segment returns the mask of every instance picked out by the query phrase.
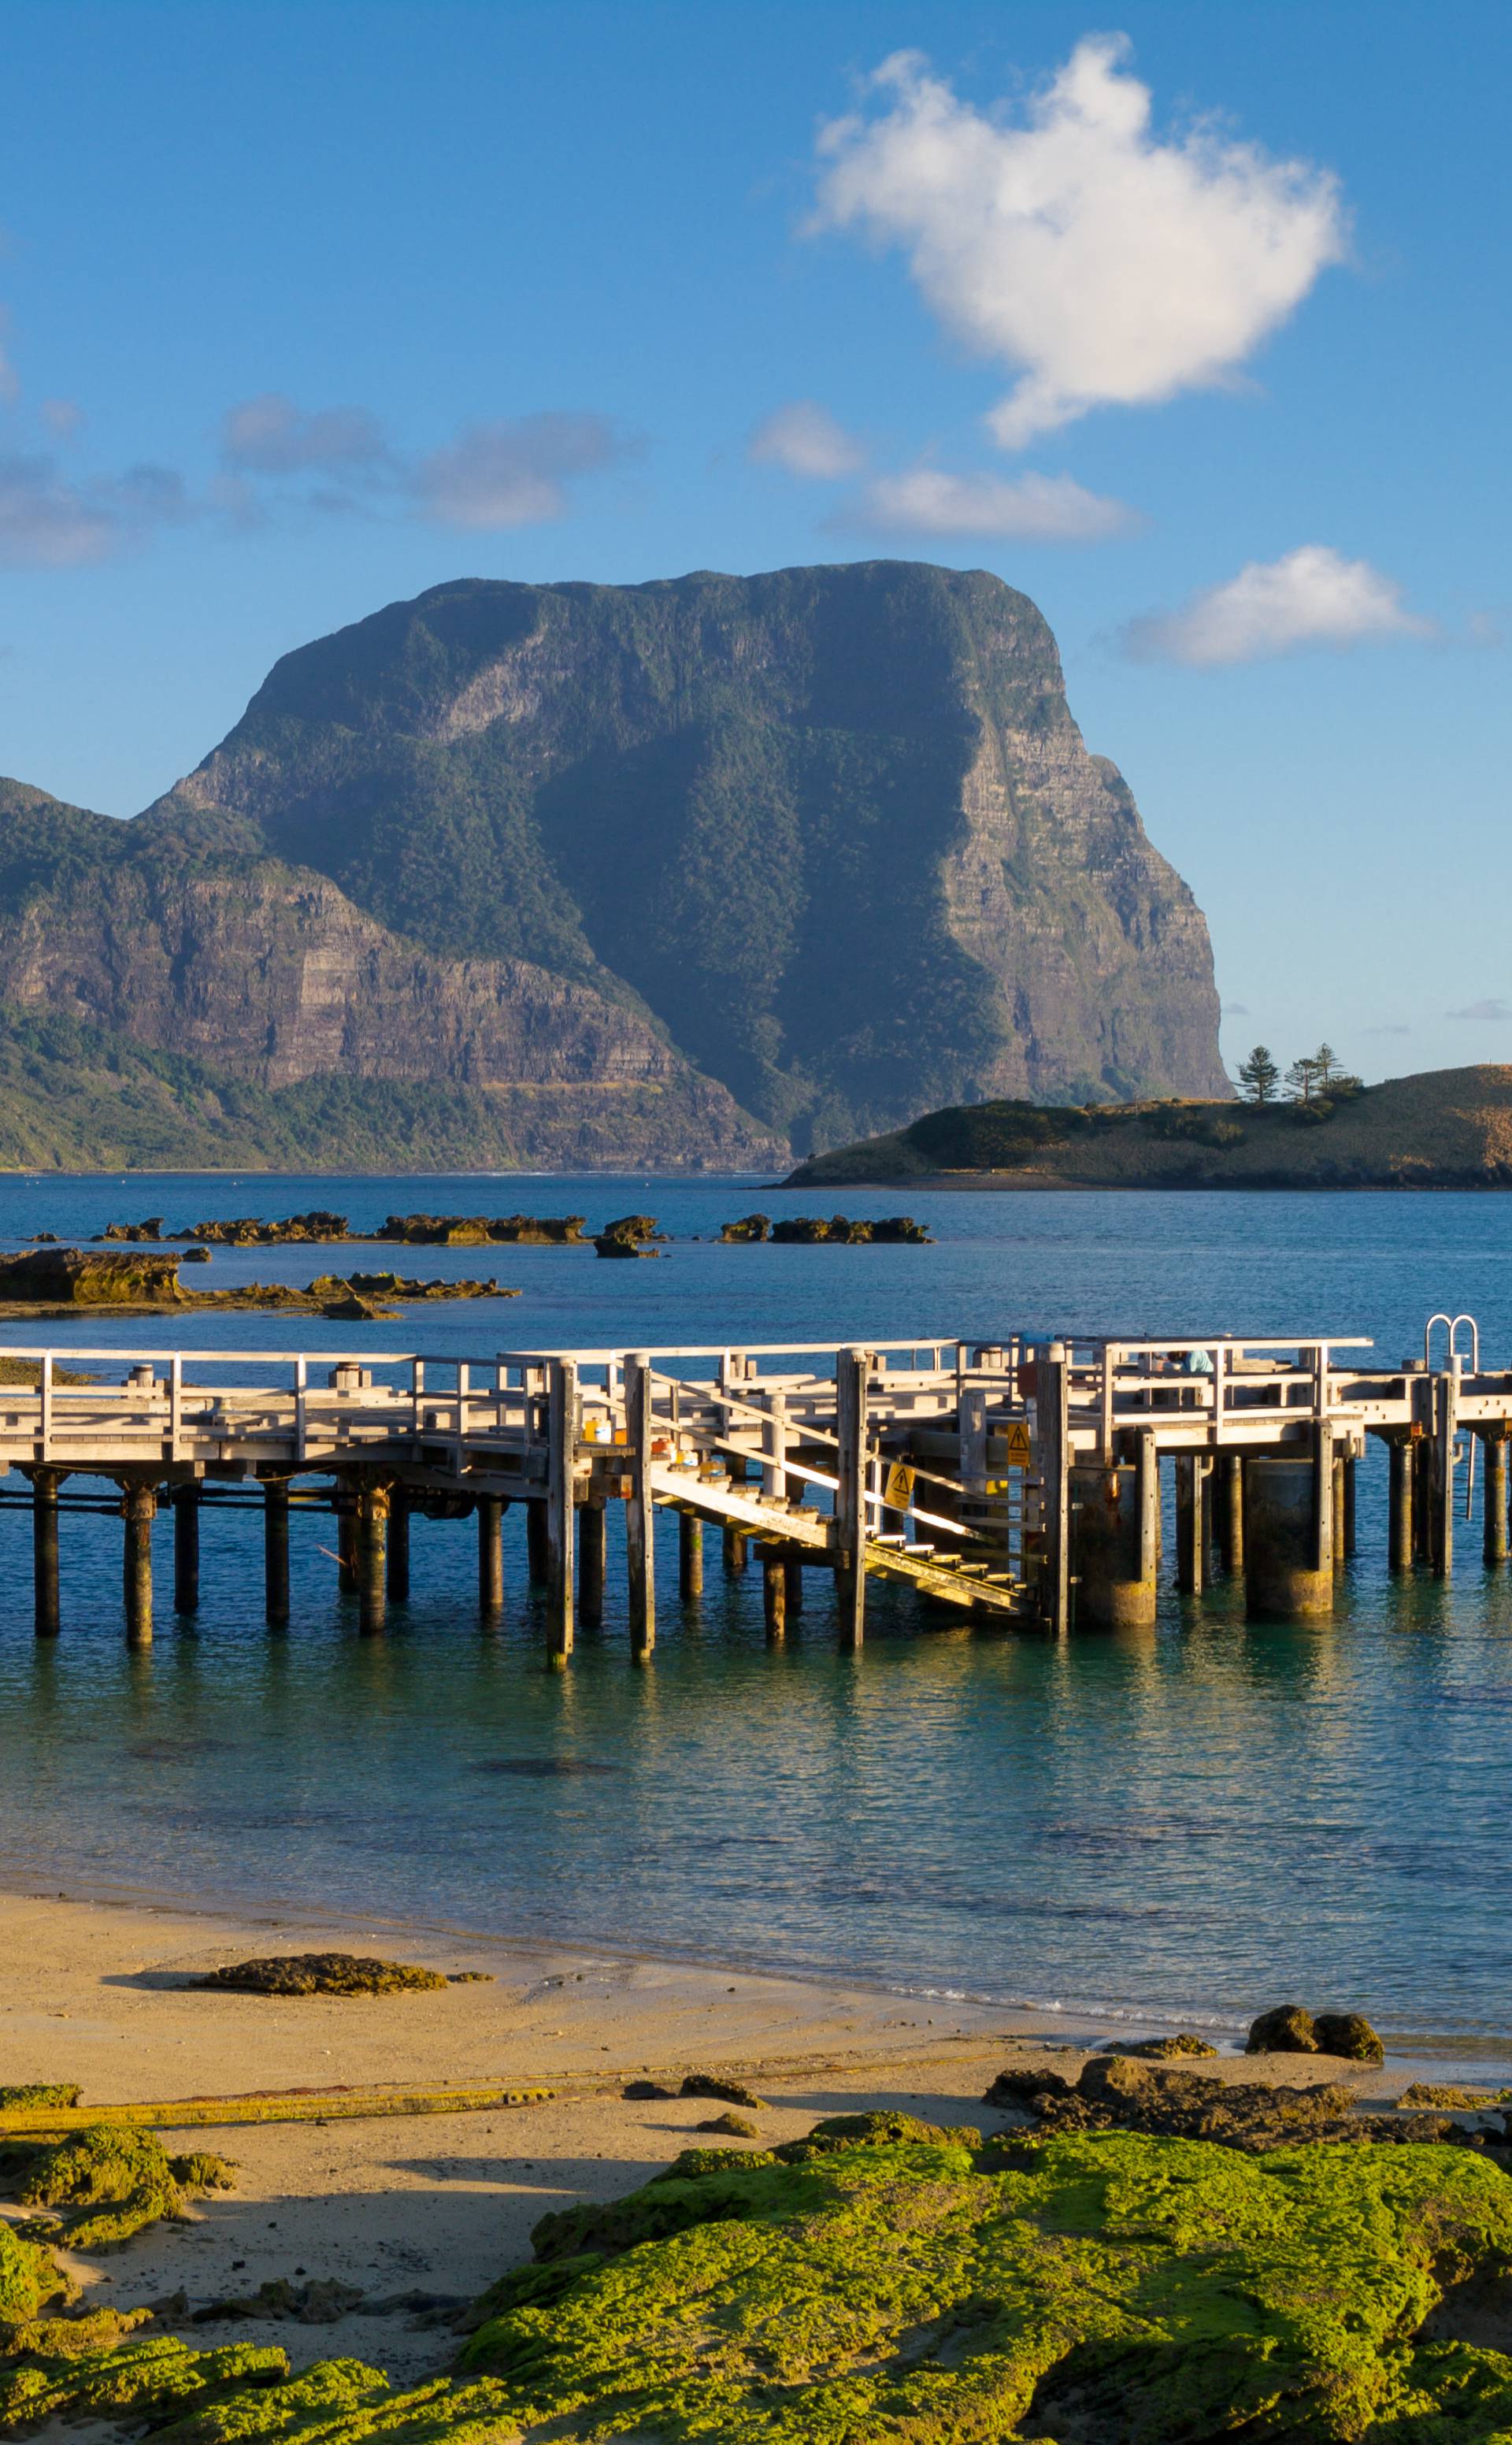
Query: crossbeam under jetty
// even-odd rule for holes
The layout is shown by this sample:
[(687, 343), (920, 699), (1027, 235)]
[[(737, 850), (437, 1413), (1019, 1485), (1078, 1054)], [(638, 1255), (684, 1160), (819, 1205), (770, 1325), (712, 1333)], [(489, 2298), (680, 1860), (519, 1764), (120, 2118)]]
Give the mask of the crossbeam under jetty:
[[(1194, 1597), (1214, 1578), (1242, 1579), (1251, 1614), (1294, 1620), (1332, 1612), (1335, 1574), (1355, 1549), (1355, 1470), (1372, 1434), (1390, 1447), (1388, 1556), (1391, 1570), (1451, 1571), (1457, 1518), (1471, 1519), (1479, 1456), (1484, 1560), (1507, 1561), (1512, 1371), (1484, 1371), (1472, 1320), (1434, 1316), (1421, 1354), (1384, 1369), (1359, 1337), (924, 1338), (884, 1343), (509, 1352), (467, 1362), (415, 1353), (12, 1351), (38, 1371), (34, 1389), (0, 1388), (0, 1465), (30, 1482), (0, 1502), (32, 1510), (35, 1633), (59, 1636), (62, 1523), (74, 1509), (120, 1512), (125, 1635), (140, 1647), (153, 1637), (153, 1519), (165, 1502), (174, 1510), (174, 1608), (197, 1609), (201, 1525), (219, 1509), (255, 1503), (264, 1514), (265, 1609), (271, 1628), (289, 1624), (290, 1528), (308, 1510), (334, 1516), (337, 1578), (369, 1634), (410, 1595), (412, 1521), (475, 1520), (479, 1617), (497, 1624), (506, 1605), (501, 1534), (510, 1510), (525, 1512), (530, 1578), (545, 1589), (549, 1655), (565, 1664), (579, 1624), (603, 1620), (608, 1512), (623, 1512), (630, 1649), (642, 1660), (655, 1649), (658, 1515), (678, 1519), (680, 1601), (701, 1597), (704, 1527), (720, 1530), (727, 1571), (759, 1558), (768, 1637), (780, 1642), (802, 1612), (806, 1572), (832, 1579), (843, 1643), (863, 1642), (868, 1582), (904, 1582), (924, 1605), (1009, 1625), (1135, 1627), (1154, 1620), (1163, 1550), (1162, 1470), (1174, 1472), (1176, 1583)], [(77, 1490), (89, 1479), (115, 1486), (115, 1498)]]

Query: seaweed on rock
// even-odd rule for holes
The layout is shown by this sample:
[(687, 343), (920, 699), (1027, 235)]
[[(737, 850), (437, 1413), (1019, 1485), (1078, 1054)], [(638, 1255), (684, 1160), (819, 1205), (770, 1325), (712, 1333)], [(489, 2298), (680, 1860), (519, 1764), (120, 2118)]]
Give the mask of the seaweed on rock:
[(216, 1969), (196, 1982), (202, 1988), (288, 1997), (316, 1994), (363, 1995), (445, 1988), (449, 1982), (444, 1975), (419, 1966), (338, 1952), (312, 1952), (299, 1955), (260, 1957)]
[(153, 2132), (103, 2120), (54, 2140), (15, 2140), (0, 2143), (0, 2184), (23, 2204), (49, 2209), (59, 2216), (57, 2238), (72, 2249), (94, 2250), (114, 2249), (158, 2221), (181, 2217), (187, 2197), (198, 2192), (234, 2187), (234, 2174), (227, 2160), (203, 2153), (170, 2158)]

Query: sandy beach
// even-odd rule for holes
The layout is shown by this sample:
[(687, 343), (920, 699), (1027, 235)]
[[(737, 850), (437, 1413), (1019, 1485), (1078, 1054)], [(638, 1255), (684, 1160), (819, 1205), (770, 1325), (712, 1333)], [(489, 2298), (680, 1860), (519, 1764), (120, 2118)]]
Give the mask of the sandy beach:
[[(551, 2099), (522, 2106), (387, 2118), (200, 2126), (177, 2142), (235, 2159), (236, 2191), (197, 2201), (187, 2223), (159, 2226), (117, 2253), (69, 2262), (92, 2299), (125, 2306), (184, 2291), (191, 2309), (278, 2276), (339, 2279), (378, 2304), (409, 2293), (470, 2297), (530, 2254), (530, 2229), (546, 2211), (630, 2190), (688, 2144), (719, 2104), (694, 2099), (625, 2100), (625, 2080), (718, 2070), (742, 2079), (767, 2100), (756, 2118), (766, 2145), (803, 2135), (817, 2116), (872, 2105), (900, 2105), (929, 2119), (998, 2126), (1002, 2118), (979, 2101), (995, 2070), (1062, 2048), (1092, 2049), (1114, 2032), (845, 1986), (398, 1932), (381, 1925), (196, 1915), (163, 1907), (0, 1895), (0, 2082), (77, 2080), (88, 2107), (162, 2100), (384, 2084), (550, 2087)], [(251, 1955), (327, 1949), (378, 1952), (479, 1978), (440, 1990), (379, 1997), (278, 1999), (195, 1988), (206, 1970)], [(340, 2352), (377, 2361), (399, 2379), (445, 2364), (456, 2340), (407, 2305), (377, 2315), (362, 2307), (330, 2325), (207, 2325), (205, 2340), (277, 2339), (298, 2363)], [(1347, 2077), (1366, 2099), (1389, 2099), (1414, 2074), (1407, 2062), (1375, 2070), (1297, 2056), (1272, 2060), (1288, 2081)], [(1256, 2062), (1231, 2054), (1213, 2066), (1219, 2078), (1256, 2078)]]

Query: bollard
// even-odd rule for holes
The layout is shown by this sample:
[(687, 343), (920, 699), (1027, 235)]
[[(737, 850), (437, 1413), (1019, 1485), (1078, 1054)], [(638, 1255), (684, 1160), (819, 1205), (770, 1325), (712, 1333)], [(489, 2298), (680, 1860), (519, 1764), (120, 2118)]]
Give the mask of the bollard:
[(703, 1540), (702, 1521), (694, 1514), (684, 1511), (679, 1513), (679, 1584), (681, 1596), (685, 1600), (700, 1596), (703, 1587)]
[(604, 1500), (591, 1501), (581, 1509), (578, 1521), (578, 1612), (581, 1622), (588, 1627), (599, 1627), (603, 1621), (607, 1554), (607, 1508)]
[(173, 1497), (175, 1538), (175, 1612), (191, 1614), (199, 1608), (199, 1557), (200, 1494), (197, 1484), (179, 1485)]
[(288, 1481), (275, 1481), (266, 1484), (264, 1516), (265, 1608), (267, 1623), (273, 1627), (287, 1627), (290, 1613), (289, 1558), (289, 1494)]
[(1104, 1466), (1078, 1463), (1071, 1472), (1072, 1535), (1077, 1590), (1077, 1621), (1100, 1628), (1148, 1627), (1156, 1618), (1157, 1586), (1152, 1549), (1147, 1572), (1142, 1566), (1141, 1471), (1137, 1465)]
[(151, 1645), (153, 1636), (153, 1605), (151, 1535), (157, 1506), (155, 1488), (135, 1483), (124, 1487), (122, 1506), (124, 1521), (123, 1559), (123, 1588), (127, 1644), (140, 1649)]
[(58, 1636), (61, 1625), (59, 1577), (59, 1516), (58, 1494), (63, 1473), (54, 1468), (37, 1468), (32, 1475), (33, 1521), (34, 1626), (37, 1637)]
[[(1332, 1458), (1329, 1453), (1320, 1467), (1315, 1455), (1294, 1458), (1250, 1457), (1246, 1463), (1245, 1568), (1247, 1612), (1256, 1616), (1287, 1619), (1326, 1618), (1333, 1611)], [(1320, 1502), (1320, 1486), (1327, 1490)]]

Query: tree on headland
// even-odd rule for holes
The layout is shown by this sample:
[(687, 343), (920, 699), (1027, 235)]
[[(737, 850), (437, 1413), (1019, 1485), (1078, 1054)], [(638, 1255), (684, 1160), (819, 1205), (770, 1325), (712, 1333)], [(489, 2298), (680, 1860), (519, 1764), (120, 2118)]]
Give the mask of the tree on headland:
[(1325, 1040), (1311, 1056), (1303, 1056), (1293, 1062), (1287, 1073), (1287, 1085), (1291, 1089), (1294, 1100), (1305, 1106), (1360, 1092), (1364, 1082), (1357, 1076), (1344, 1071), (1334, 1050)]
[(1294, 1101), (1310, 1106), (1318, 1091), (1318, 1065), (1316, 1056), (1299, 1056), (1291, 1063), (1286, 1073), (1286, 1082)]
[(1256, 1045), (1247, 1060), (1239, 1065), (1238, 1075), (1246, 1099), (1257, 1104), (1265, 1104), (1275, 1099), (1279, 1080), (1279, 1068), (1265, 1045)]

